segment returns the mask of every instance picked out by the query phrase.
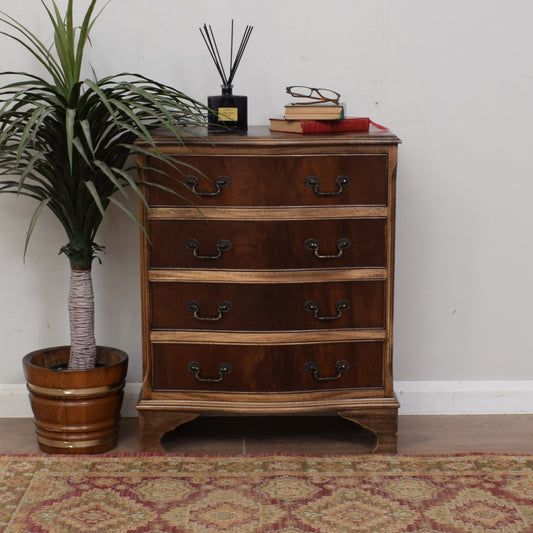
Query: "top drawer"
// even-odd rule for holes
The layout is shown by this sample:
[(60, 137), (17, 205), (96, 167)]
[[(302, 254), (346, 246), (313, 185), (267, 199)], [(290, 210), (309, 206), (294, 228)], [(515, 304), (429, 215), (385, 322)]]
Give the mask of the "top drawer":
[[(155, 206), (191, 205), (190, 201), (199, 206), (289, 206), (314, 205), (362, 205), (387, 206), (387, 154), (360, 154), (355, 155), (247, 156), (177, 156), (184, 165), (178, 170), (165, 166), (155, 158), (149, 158), (147, 166), (165, 171), (167, 176), (151, 170), (148, 180), (157, 182), (178, 192), (183, 198), (155, 187), (149, 187), (147, 192), (149, 204)], [(179, 183), (184, 181), (189, 183), (195, 194)]]

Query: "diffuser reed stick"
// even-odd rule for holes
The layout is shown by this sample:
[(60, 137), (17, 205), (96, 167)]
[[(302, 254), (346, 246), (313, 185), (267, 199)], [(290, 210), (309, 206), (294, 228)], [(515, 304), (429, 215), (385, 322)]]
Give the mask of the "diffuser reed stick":
[(203, 28), (199, 28), (208, 50), (220, 76), (224, 86), (228, 86), (232, 84), (234, 78), (238, 67), (240, 63), (254, 26), (247, 25), (242, 36), (235, 58), (233, 58), (234, 40), (234, 22), (232, 19), (231, 24), (230, 61), (229, 68), (229, 76), (227, 76), (223, 64), (216, 40), (211, 26), (204, 23)]

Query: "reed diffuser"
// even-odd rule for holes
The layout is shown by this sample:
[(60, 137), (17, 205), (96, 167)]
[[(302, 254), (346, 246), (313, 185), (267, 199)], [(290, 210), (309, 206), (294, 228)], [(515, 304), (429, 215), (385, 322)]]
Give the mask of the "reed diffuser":
[(252, 31), (253, 27), (247, 25), (234, 58), (234, 23), (232, 19), (231, 26), (231, 33), (229, 75), (226, 74), (216, 40), (211, 26), (204, 24), (200, 31), (222, 81), (222, 94), (208, 97), (208, 106), (209, 110), (208, 121), (208, 131), (212, 133), (229, 131), (236, 132), (246, 132), (248, 128), (247, 111), (247, 96), (233, 95), (233, 81), (238, 67), (240, 63)]

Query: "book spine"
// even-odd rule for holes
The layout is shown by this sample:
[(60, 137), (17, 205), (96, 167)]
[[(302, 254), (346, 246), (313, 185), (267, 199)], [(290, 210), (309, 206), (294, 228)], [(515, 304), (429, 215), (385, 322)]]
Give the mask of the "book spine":
[(341, 131), (359, 131), (368, 130), (370, 122), (368, 118), (360, 117), (362, 118), (352, 119), (348, 118), (338, 121), (325, 121), (303, 120), (301, 123), (302, 133), (340, 132)]

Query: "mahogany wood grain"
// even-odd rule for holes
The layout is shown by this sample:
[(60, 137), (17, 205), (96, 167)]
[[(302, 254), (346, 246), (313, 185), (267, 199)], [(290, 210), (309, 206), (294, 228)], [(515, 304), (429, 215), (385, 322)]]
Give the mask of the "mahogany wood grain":
[[(262, 331), (355, 328), (383, 328), (385, 324), (385, 284), (383, 280), (328, 283), (295, 283), (279, 285), (265, 284), (215, 283), (153, 283), (151, 288), (152, 300), (152, 329), (189, 329)], [(316, 302), (318, 309), (316, 313), (306, 310), (305, 304), (311, 301)], [(217, 311), (222, 302), (231, 302), (231, 309), (223, 313)], [(197, 319), (193, 311), (187, 309), (187, 302), (198, 302)], [(344, 301), (349, 302), (349, 309), (342, 311), (337, 311), (337, 304)]]
[[(386, 267), (386, 219), (349, 219), (345, 220), (326, 220), (319, 224), (314, 220), (267, 221), (217, 220), (159, 220), (149, 222), (149, 232), (151, 237), (150, 268), (171, 268), (178, 265), (182, 268), (285, 269), (333, 268), (346, 267)], [(305, 245), (309, 238), (319, 244), (316, 252)], [(348, 249), (338, 245), (339, 239), (349, 239)], [(186, 245), (193, 238), (199, 244), (194, 250)], [(228, 250), (221, 247), (220, 242), (230, 242)]]
[[(291, 345), (239, 345), (157, 344), (153, 345), (153, 390), (193, 390), (251, 392), (257, 391), (266, 392), (330, 390), (353, 388), (378, 388), (382, 387), (383, 371), (383, 342), (373, 341), (371, 342), (339, 343), (335, 345), (333, 358), (331, 344)], [(186, 365), (192, 361), (200, 362), (201, 366), (200, 377), (204, 379), (215, 379), (221, 377), (220, 381), (199, 381), (193, 373), (189, 372)], [(316, 380), (314, 375), (305, 369), (306, 362), (315, 362), (319, 369), (318, 378), (330, 378), (323, 381)], [(221, 376), (218, 371), (220, 364), (232, 364), (233, 371)], [(340, 361), (347, 361), (350, 366), (346, 371), (338, 372), (335, 364)]]
[[(199, 155), (179, 157), (182, 162), (195, 168), (196, 172), (185, 166), (177, 170), (164, 165), (152, 157), (147, 163), (150, 167), (160, 170), (161, 174), (153, 173), (151, 178), (165, 186), (175, 189), (183, 198), (158, 188), (150, 188), (148, 195), (150, 205), (157, 206), (188, 205), (192, 203), (202, 206), (225, 206), (240, 205), (244, 206), (341, 205), (387, 205), (387, 158), (384, 154), (372, 155), (368, 154), (335, 156), (326, 155), (286, 156), (227, 156), (223, 157)], [(227, 177), (232, 181), (215, 196), (199, 197), (193, 194), (184, 186), (179, 184), (189, 176), (194, 176), (198, 181), (197, 193), (217, 193), (216, 180), (222, 176)], [(339, 195), (328, 195), (338, 191), (337, 178), (348, 175), (352, 183), (345, 187)], [(314, 189), (306, 185), (305, 179), (313, 175), (319, 179), (318, 193), (329, 193), (326, 197), (317, 194)]]

